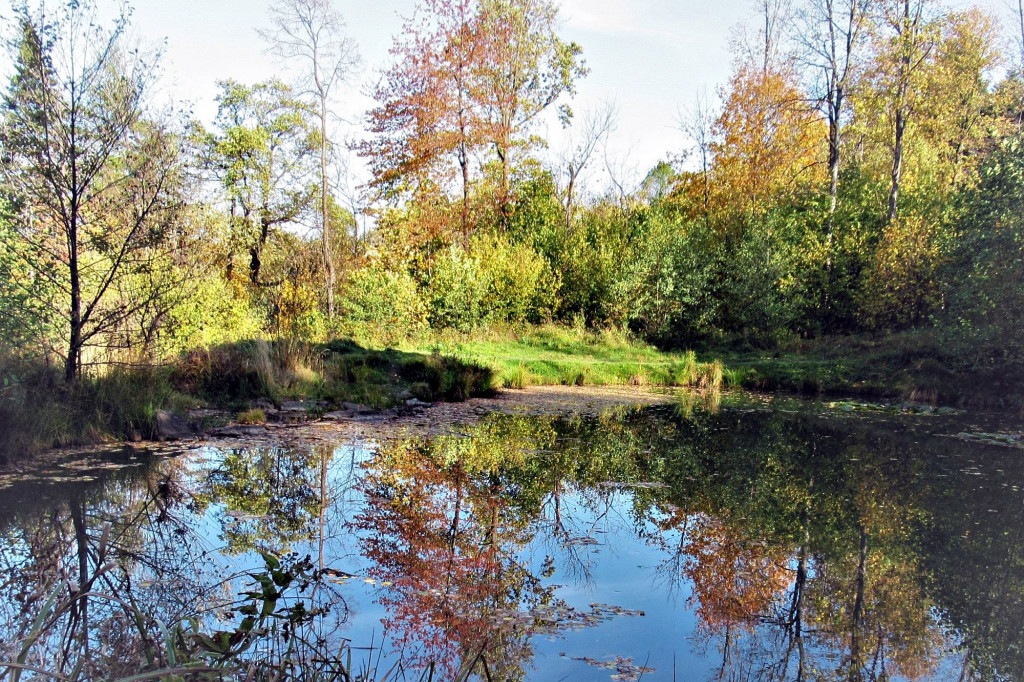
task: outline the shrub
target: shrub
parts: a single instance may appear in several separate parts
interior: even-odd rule
[[[486,289],[485,299],[482,303],[483,315],[489,322],[507,323],[515,325],[548,321],[552,316],[556,303],[555,293],[559,286],[557,278],[544,258],[530,246],[520,243],[511,243],[500,236],[486,235],[474,240],[473,251],[480,264],[481,278]]]
[[[415,280],[406,273],[394,272],[375,265],[354,271],[350,277],[340,302],[342,330],[347,334],[359,338],[378,338],[389,346],[403,339],[416,336],[426,329],[427,311],[419,296]]]
[[[424,280],[424,296],[427,302],[431,327],[438,329],[450,328],[463,332],[472,331],[484,322],[484,300],[488,292],[487,283],[478,260],[457,245],[452,245],[436,257]]]

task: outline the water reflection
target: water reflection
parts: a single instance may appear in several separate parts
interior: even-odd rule
[[[386,638],[385,648],[375,650],[377,671],[418,680],[422,670],[452,680],[471,670],[482,679],[591,679],[597,674],[632,680],[651,667],[664,674],[679,664],[687,679],[744,680],[1022,679],[1024,670],[1020,633],[1024,628],[1024,469],[1016,452],[932,436],[926,431],[947,429],[940,421],[886,424],[749,410],[712,411],[692,408],[630,410],[591,420],[495,414],[455,435],[337,448],[315,442],[218,450],[138,467],[35,506],[0,502],[5,577],[0,589],[2,660],[14,661],[27,649],[33,665],[67,675],[80,660],[95,677],[131,674],[168,665],[167,654],[200,654],[199,634],[222,633],[231,642],[232,662],[205,651],[201,660],[210,665],[278,665],[285,648],[296,661],[295,627],[318,656]],[[275,570],[267,561],[291,552],[293,557],[295,594],[274,599],[267,617],[256,613],[269,601],[254,585]],[[36,616],[55,593],[65,608],[29,648]],[[155,640],[158,624],[178,623],[193,615],[179,650]]]

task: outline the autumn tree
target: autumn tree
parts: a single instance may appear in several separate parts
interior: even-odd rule
[[[991,143],[990,135],[999,125],[991,116],[993,97],[989,92],[988,74],[998,59],[993,22],[977,11],[951,13],[933,18],[921,40],[927,43],[915,64],[901,101],[893,84],[903,68],[889,48],[881,50],[861,98],[866,119],[866,132],[875,150],[869,153],[867,169],[889,187],[889,214],[876,247],[862,276],[861,321],[871,327],[899,328],[923,323],[945,305],[946,293],[940,276],[953,236],[949,220],[942,213],[958,193],[977,182],[979,161]],[[904,195],[914,200],[913,211],[902,207]],[[880,179],[888,173],[888,184]]]
[[[123,11],[108,28],[101,25],[93,2],[69,2],[53,15],[43,6],[33,13],[25,3],[15,9],[14,32],[6,42],[14,73],[4,97],[4,117],[0,131],[5,158],[0,170],[6,190],[18,207],[13,222],[20,253],[37,277],[45,279],[56,293],[53,304],[67,329],[63,375],[68,383],[75,382],[83,370],[83,351],[124,326],[125,322],[175,286],[171,278],[156,279],[169,259],[181,178],[178,142],[165,125],[147,116],[148,96],[153,88],[155,59],[127,43],[128,17]],[[137,295],[125,299],[118,294],[145,284]]]
[[[937,185],[946,193],[976,178],[978,164],[990,145],[991,109],[993,98],[990,94],[991,72],[1000,62],[998,26],[991,17],[977,9],[947,14],[940,22],[932,58],[924,69],[922,102],[919,108],[921,136],[933,150],[942,179]]]
[[[347,80],[360,63],[354,40],[347,36],[345,23],[341,15],[332,5],[330,0],[278,0],[270,9],[273,30],[260,34],[270,42],[272,52],[284,60],[301,64],[300,89],[312,95],[316,102],[315,115],[319,128],[319,183],[321,248],[329,317],[334,315],[335,263],[332,251],[330,197],[328,161],[331,144],[328,130],[331,100],[336,88]]]
[[[473,157],[483,144],[483,118],[472,89],[473,74],[479,69],[482,52],[475,6],[471,0],[424,0],[406,23],[391,52],[395,61],[376,90],[375,97],[381,104],[369,113],[369,127],[375,138],[361,146],[361,154],[369,159],[374,178],[372,183],[384,197],[393,199],[403,196],[414,198],[423,206],[438,202],[431,195],[444,194],[453,176],[457,174],[461,187],[460,222],[464,243],[471,233],[470,194]]]
[[[497,156],[500,172],[497,200],[502,227],[507,227],[511,205],[510,182],[515,151],[533,146],[536,142],[532,135],[538,117],[563,96],[575,94],[575,82],[589,73],[581,58],[582,48],[576,43],[563,41],[558,35],[558,7],[550,0],[481,0],[479,9],[480,33],[483,44],[483,55],[476,91],[485,114],[488,139]],[[571,114],[567,106],[560,108],[560,116],[565,122]]]
[[[806,104],[792,74],[781,71],[762,71],[757,65],[739,65],[726,91],[724,108],[713,127],[715,139],[710,146],[714,161],[712,174],[716,208],[721,212],[721,219],[735,228],[762,214],[772,205],[791,195],[802,184],[812,182],[818,173],[819,161],[816,142],[822,124],[816,113]]]

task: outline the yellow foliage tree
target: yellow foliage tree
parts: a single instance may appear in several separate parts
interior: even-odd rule
[[[802,189],[823,182],[824,154],[820,141],[826,139],[823,121],[818,113],[807,104],[796,83],[793,75],[784,71],[741,65],[733,76],[724,97],[724,108],[714,125],[715,139],[710,146],[713,157],[710,194],[711,215],[720,215],[718,228],[729,233],[742,233],[744,226],[774,206],[787,201]]]

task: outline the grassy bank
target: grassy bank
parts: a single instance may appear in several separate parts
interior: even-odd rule
[[[532,385],[639,385],[717,387],[733,382],[733,375],[718,361],[699,362],[694,352],[666,353],[613,331],[598,332],[554,326],[544,326],[517,333],[496,331],[484,332],[470,337],[458,336],[440,337],[411,348],[420,352],[432,351],[455,357],[465,362],[488,367],[493,371],[499,386],[506,388],[521,388]]]
[[[409,399],[456,401],[506,388],[521,388],[532,385],[609,385],[714,387],[737,386],[764,391],[788,391],[808,395],[826,395],[1024,411],[1024,380],[1016,370],[992,371],[991,364],[971,366],[935,334],[916,332],[880,337],[832,337],[767,351],[722,349],[696,354],[692,352],[667,353],[621,334],[545,325],[523,331],[485,331],[469,336],[446,335],[392,349],[340,339],[323,345],[288,341],[249,341],[192,352],[166,366],[132,370],[118,369],[68,387],[57,368],[26,365],[0,357],[0,462],[16,460],[52,447],[155,438],[157,410],[184,411],[193,407],[217,407],[233,411],[240,422],[259,423],[263,418],[256,401],[307,400],[323,411],[351,403],[381,409]]]
[[[112,370],[99,377],[86,377],[73,386],[66,385],[58,368],[20,363],[9,359],[0,361],[0,375],[5,379],[0,392],[0,463],[18,460],[50,448],[156,438],[156,414],[159,409],[180,412],[196,407],[217,407],[237,412],[242,421],[259,420],[252,408],[255,401],[307,400],[326,411],[350,403],[381,409],[414,397],[423,401],[456,400],[493,393],[495,382],[491,369],[439,354],[365,348],[346,340],[322,344],[282,341],[249,341],[192,352],[165,366]]]
[[[763,391],[789,391],[807,395],[834,395],[886,400],[901,400],[939,405],[1024,412],[1024,375],[1014,363],[999,364],[981,360],[972,352],[949,343],[941,333],[931,330],[918,330],[898,334],[830,337],[790,344],[773,350],[749,350],[719,349],[712,352],[724,362],[738,386]]]

